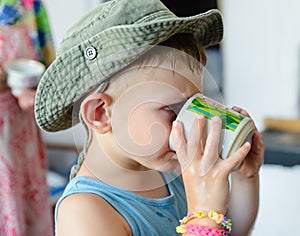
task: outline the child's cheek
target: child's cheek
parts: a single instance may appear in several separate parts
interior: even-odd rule
[[[154,115],[145,112],[145,114],[141,108],[140,112],[134,112],[132,113],[128,123],[128,137],[134,145],[136,150],[136,155],[151,155],[159,152],[168,139],[170,131],[166,125],[164,121],[160,120]]]

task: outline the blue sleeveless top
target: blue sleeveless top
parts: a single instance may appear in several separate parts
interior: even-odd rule
[[[56,205],[55,216],[55,220],[57,220],[57,210],[62,200],[71,194],[82,193],[88,193],[95,194],[107,201],[110,205],[120,213],[128,223],[131,229],[133,236],[171,236],[178,235],[176,232],[176,228],[179,224],[179,220],[185,216],[187,212],[187,207],[183,183],[180,177],[177,177],[175,173],[162,173],[169,191],[169,196],[164,198],[157,199],[145,198],[132,192],[86,177],[81,176],[73,178],[68,184],[63,194],[58,201]]]

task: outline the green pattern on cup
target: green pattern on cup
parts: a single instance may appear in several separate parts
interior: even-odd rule
[[[219,116],[222,119],[223,123],[223,128],[225,128],[229,130],[234,131],[240,123],[244,118],[244,116],[240,114],[232,112],[229,109],[222,105],[214,101],[207,98],[204,98],[196,97],[189,105],[186,109],[197,114],[201,114],[205,117],[210,120],[215,116]]]

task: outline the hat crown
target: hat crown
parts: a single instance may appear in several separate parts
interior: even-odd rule
[[[165,18],[176,17],[175,15],[158,0],[149,0],[145,1],[137,0],[112,0],[101,4],[85,15],[67,31],[57,51],[57,56],[88,39],[105,30],[116,26],[125,25],[140,24],[144,22],[148,22],[155,19],[156,20]]]

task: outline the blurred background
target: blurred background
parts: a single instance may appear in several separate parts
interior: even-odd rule
[[[252,116],[266,143],[266,154],[265,163],[261,171],[261,200],[258,218],[252,235],[256,236],[265,235],[300,235],[300,230],[296,223],[300,221],[299,210],[300,182],[300,93],[300,0],[267,0],[261,1],[231,0],[215,1],[191,0],[179,1],[165,0],[164,3],[178,15],[187,15],[196,14],[212,8],[218,8],[223,14],[225,30],[224,39],[221,44],[207,49],[208,59],[207,68],[212,75],[226,105],[231,106],[235,105],[245,108]],[[85,137],[82,127],[78,126],[69,130],[53,134],[43,133],[44,139],[48,147],[49,163],[50,168],[66,175],[67,169],[76,158],[77,152],[76,147],[82,147]],[[48,12],[53,33],[54,45],[57,47],[67,29],[87,11],[99,4],[100,0],[76,0],[76,4],[70,0],[43,0]]]

